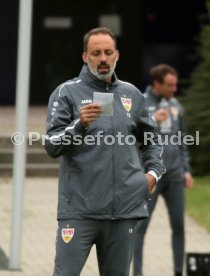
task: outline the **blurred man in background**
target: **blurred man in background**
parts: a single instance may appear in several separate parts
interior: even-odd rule
[[[166,168],[166,172],[159,181],[156,189],[149,202],[150,219],[159,195],[163,196],[169,215],[170,223],[172,230],[172,243],[174,266],[174,276],[181,276],[183,271],[184,251],[184,188],[191,188],[193,184],[193,180],[190,172],[189,157],[186,145],[182,143],[179,145],[176,143],[171,142],[170,137],[179,133],[181,133],[181,137],[184,137],[185,133],[183,125],[183,108],[174,96],[177,90],[178,74],[174,68],[165,64],[161,64],[151,68],[151,86],[148,87],[145,92],[145,98],[149,113],[152,117],[159,125],[164,146],[163,147],[163,161]],[[149,219],[138,222],[136,229],[134,259],[134,276],[138,276],[142,275],[143,244],[146,231],[149,223]]]

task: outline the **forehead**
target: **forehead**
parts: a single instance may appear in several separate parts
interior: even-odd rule
[[[163,80],[165,84],[166,83],[175,83],[179,80],[178,79],[177,75],[176,75],[169,73],[170,74],[166,74]]]
[[[115,49],[115,43],[111,36],[110,36],[107,34],[93,34],[95,35],[91,35],[88,42],[87,47],[88,50],[107,49]]]

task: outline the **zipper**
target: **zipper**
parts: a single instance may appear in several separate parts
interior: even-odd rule
[[[115,201],[115,176],[114,163],[115,159],[114,157],[114,153],[113,144],[112,146],[112,179],[113,177],[112,188],[113,199],[112,210],[112,218],[114,221],[114,217]],[[112,124],[113,126],[113,123]]]
[[[113,198],[112,213],[112,220],[116,219],[115,218],[114,216],[115,204],[115,167],[114,169],[115,165],[114,167],[115,163],[114,165],[115,161],[114,150],[114,145],[110,146],[112,147],[112,176],[113,180],[112,189]],[[114,110],[113,113],[113,117],[111,118],[112,128],[112,134],[114,137]],[[108,84],[106,89],[109,89],[109,85]]]
[[[115,189],[114,185],[115,186],[114,182],[115,178],[114,161],[115,157],[114,159],[114,154],[113,145],[111,145],[112,149],[112,177],[113,181],[112,184],[113,182],[112,187],[112,199],[113,197],[112,210],[111,219],[114,220],[115,220],[114,213],[114,204],[115,206],[114,202],[115,194]],[[112,128],[112,135],[114,135],[114,127],[113,118],[112,116],[111,120]],[[110,90],[110,85],[108,84],[106,84],[105,90],[108,91]],[[114,117],[114,112],[113,110],[113,115]]]

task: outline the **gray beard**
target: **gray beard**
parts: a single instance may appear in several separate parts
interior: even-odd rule
[[[107,79],[111,79],[112,76],[114,72],[116,65],[116,61],[115,64],[111,67],[109,72],[104,74],[101,74],[96,71],[96,70],[91,67],[89,63],[88,62],[88,67],[91,73],[97,78],[101,80],[107,81]]]

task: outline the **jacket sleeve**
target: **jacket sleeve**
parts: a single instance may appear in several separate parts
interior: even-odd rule
[[[154,171],[159,179],[165,172],[166,170],[164,164],[163,166],[162,154],[163,148],[161,140],[161,136],[158,131],[158,127],[154,120],[150,117],[147,109],[145,104],[145,100],[142,94],[141,100],[139,106],[139,118],[138,133],[138,137],[140,144],[140,148],[142,155],[142,159],[145,170],[145,172]]]
[[[184,172],[189,172],[191,171],[190,164],[190,158],[188,149],[186,144],[183,143],[184,140],[182,139],[184,138],[186,134],[186,130],[184,126],[184,112],[182,107],[180,105],[180,111],[179,122],[181,134],[181,142],[182,140],[180,147],[180,151],[181,155],[182,165],[184,169]]]
[[[73,146],[73,142],[76,137],[81,138],[85,132],[85,128],[81,124],[79,118],[74,118],[73,108],[73,104],[68,94],[67,98],[65,85],[62,89],[62,93],[60,93],[60,89],[58,88],[53,92],[49,100],[48,108],[48,112],[46,125],[45,148],[47,152],[51,157],[55,158],[59,157],[69,151]],[[81,142],[78,139],[77,142]]]

